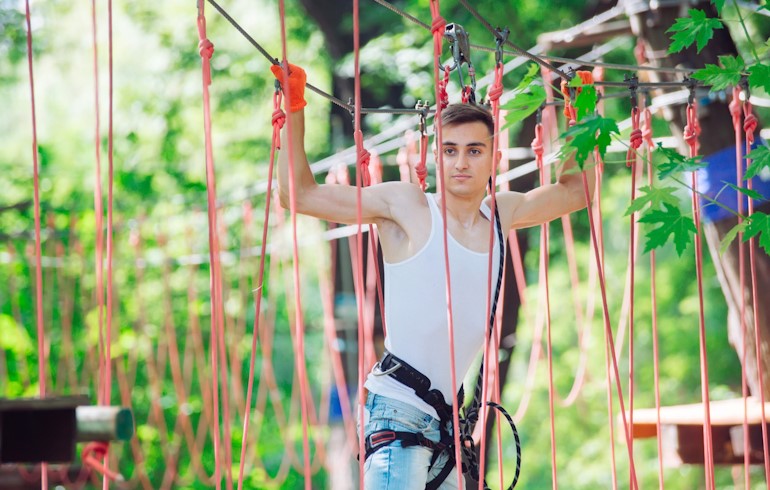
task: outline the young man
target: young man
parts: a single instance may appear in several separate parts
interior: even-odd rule
[[[384,311],[387,330],[385,357],[374,367],[365,384],[368,391],[364,422],[366,438],[365,485],[370,490],[395,489],[457,488],[453,450],[447,446],[452,443],[452,400],[442,216],[440,195],[424,193],[415,183],[388,182],[361,189],[362,222],[376,224],[384,261]],[[456,104],[442,110],[443,141],[435,143],[434,153],[443,152],[444,182],[439,188],[445,194],[453,310],[456,378],[460,384],[481,347],[487,326],[486,315],[490,227],[494,225],[487,188],[493,167],[500,159],[492,150],[493,120],[489,111],[476,105]],[[297,212],[340,223],[356,224],[357,196],[355,186],[317,184],[310,170],[304,148],[304,71],[290,64],[290,119],[293,139],[283,138],[292,148]],[[586,206],[581,174],[561,172],[556,184],[547,184],[526,193],[497,192],[496,201],[502,231],[538,225]],[[279,155],[279,187],[282,206],[288,207],[290,169],[286,147]],[[494,278],[499,274],[497,257],[501,245],[496,238],[493,252]],[[282,82],[281,67],[273,66],[274,75]],[[594,181],[593,171],[588,170],[589,183]],[[567,162],[561,170],[574,166],[574,162]]]

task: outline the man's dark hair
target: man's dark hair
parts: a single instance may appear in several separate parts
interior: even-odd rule
[[[494,133],[494,120],[492,114],[484,107],[479,105],[466,103],[450,104],[441,112],[441,121],[443,126],[463,124],[476,122],[480,122],[486,125],[491,137]]]

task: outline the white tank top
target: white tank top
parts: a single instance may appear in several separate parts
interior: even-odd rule
[[[397,263],[384,262],[384,293],[386,329],[385,348],[431,379],[431,388],[439,388],[448,404],[452,404],[451,367],[450,360],[442,218],[439,207],[432,194],[426,194],[431,216],[431,232],[426,244],[414,256]],[[470,250],[455,240],[450,233],[448,239],[452,301],[453,308],[456,378],[459,388],[472,362],[482,346],[488,322],[486,315],[488,288],[488,254]],[[413,390],[386,375],[379,376],[371,372],[364,386],[371,392],[410,404],[437,418],[435,410],[416,395]],[[492,295],[499,275],[499,243],[496,225],[493,257]],[[480,211],[487,219],[491,219],[491,209],[483,202]]]

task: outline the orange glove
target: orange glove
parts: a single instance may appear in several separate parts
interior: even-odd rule
[[[289,75],[288,79],[289,87],[289,112],[296,112],[304,108],[308,104],[304,98],[304,94],[306,83],[306,72],[300,67],[289,63]],[[284,76],[283,69],[281,65],[271,65],[271,71],[280,84],[283,90]],[[287,92],[284,89],[284,94]]]

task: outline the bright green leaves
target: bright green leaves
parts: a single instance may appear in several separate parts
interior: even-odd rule
[[[677,19],[675,23],[666,33],[672,33],[672,42],[667,53],[675,53],[679,52],[695,43],[697,47],[698,54],[713,36],[713,30],[724,28],[720,19],[708,18],[703,10],[695,9],[689,9],[689,17]]]
[[[770,170],[770,148],[761,144],[755,149],[745,156],[746,159],[753,161],[747,169],[745,176],[746,181],[758,175],[765,169]]]
[[[649,204],[649,208],[645,211],[639,221],[653,226],[646,234],[645,252],[664,246],[672,234],[676,250],[680,256],[692,240],[692,236],[696,231],[693,219],[682,214],[679,208],[679,200],[674,194],[677,190],[672,187],[660,187],[646,186],[638,189],[644,194],[634,200],[626,211],[626,215],[641,211]]]
[[[584,163],[593,152],[596,147],[601,155],[604,156],[607,148],[610,144],[612,134],[619,134],[617,123],[612,119],[593,114],[584,118],[564,133],[567,141],[562,150],[563,155],[570,155],[574,153],[575,159],[580,169],[584,169]]]
[[[676,206],[679,204],[679,199],[673,194],[677,190],[672,187],[664,187],[644,186],[639,189],[643,194],[632,201],[625,214],[627,216],[635,212],[640,212],[647,204],[651,204],[649,209],[660,209],[666,203]]]
[[[706,67],[695,72],[691,77],[703,81],[706,85],[710,85],[712,91],[722,90],[726,88],[739,84],[745,68],[745,64],[741,56],[735,57],[727,55],[728,56],[719,56],[720,66],[712,64],[706,64]]]
[[[675,172],[690,172],[695,171],[706,166],[701,160],[700,156],[689,158],[682,155],[675,150],[663,147],[659,144],[656,153],[665,157],[665,161],[657,166],[659,173],[658,175],[659,179],[663,179]]]
[[[770,66],[760,63],[758,63],[748,68],[749,75],[748,79],[750,87],[754,89],[762,88],[766,93],[770,94]]]
[[[770,253],[770,215],[760,212],[756,212],[749,217],[748,222],[743,239],[746,241],[752,238],[759,237],[759,245],[768,253]]]
[[[505,118],[506,122],[503,129],[507,128],[526,118],[536,111],[546,100],[546,94],[542,85],[537,82],[537,78],[539,74],[539,67],[535,63],[531,64],[527,73],[517,87],[510,92],[513,97],[505,104],[500,107],[508,112]]]
[[[770,215],[762,212],[756,212],[751,215],[735,226],[726,234],[721,243],[720,248],[720,253],[724,253],[739,233],[743,233],[742,240],[745,242],[753,238],[758,238],[759,245],[764,249],[766,253],[770,253]]]
[[[578,89],[580,89],[577,94],[573,103],[576,110],[576,120],[579,121],[585,117],[595,113],[598,100],[596,88],[593,84],[583,84],[582,79],[578,76],[576,76],[569,82],[568,87]]]
[[[669,236],[673,235],[673,240],[677,254],[681,256],[697,230],[692,218],[682,215],[681,210],[676,206],[667,203],[663,203],[664,209],[651,210],[644,214],[639,220],[640,222],[658,226],[650,230],[646,235],[647,239],[645,246],[645,252],[649,251],[662,246],[668,242]]]
[[[715,7],[716,8],[719,15],[723,14],[722,13],[723,7],[724,9],[725,0],[712,0],[711,2]]]

